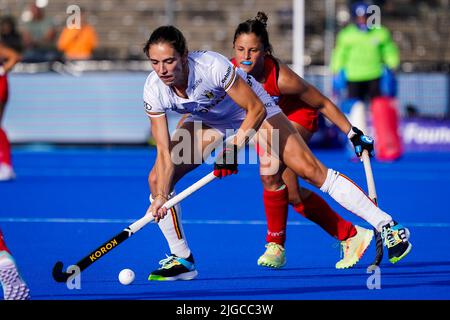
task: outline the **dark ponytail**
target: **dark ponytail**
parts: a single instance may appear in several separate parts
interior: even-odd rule
[[[254,33],[258,37],[259,37],[263,45],[265,52],[272,54],[273,49],[269,41],[269,38],[267,30],[267,24],[268,16],[263,12],[258,12],[254,19],[250,19],[244,22],[239,24],[235,31],[234,37],[233,44],[234,45],[237,38],[240,34],[245,34]]]

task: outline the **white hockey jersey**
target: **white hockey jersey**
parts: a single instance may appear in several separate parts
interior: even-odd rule
[[[254,78],[232,64],[226,57],[218,53],[210,51],[193,51],[188,54],[189,71],[187,93],[188,99],[180,97],[168,86],[161,81],[155,71],[150,73],[145,83],[143,95],[145,110],[149,116],[161,114],[168,110],[172,110],[179,113],[190,113],[194,119],[211,125],[218,124],[225,125],[230,122],[230,128],[236,129],[231,123],[242,121],[246,115],[245,110],[238,106],[226,93],[233,84],[237,76],[241,76],[251,87],[266,107],[268,118],[281,111],[272,98]]]

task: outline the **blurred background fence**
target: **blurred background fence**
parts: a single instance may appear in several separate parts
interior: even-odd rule
[[[54,72],[30,74],[15,73],[10,77],[11,93],[5,124],[12,142],[28,143],[33,142],[78,143],[128,143],[137,144],[147,142],[149,133],[149,122],[144,112],[142,97],[143,84],[148,72],[114,71],[96,71],[94,72],[84,72],[79,75],[61,74]],[[414,73],[399,75],[399,104],[402,117],[408,117],[408,107],[415,106],[420,114],[429,118],[444,119],[448,114],[449,90],[449,76],[444,74],[419,74]],[[323,87],[323,75],[306,74],[306,79],[319,88]],[[174,128],[179,116],[174,112],[170,117],[170,127]]]

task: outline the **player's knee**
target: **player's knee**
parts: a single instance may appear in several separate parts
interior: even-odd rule
[[[265,190],[274,191],[281,187],[284,184],[282,179],[280,175],[260,175],[261,181]]]

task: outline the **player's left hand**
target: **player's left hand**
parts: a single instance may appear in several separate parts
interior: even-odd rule
[[[374,157],[374,141],[372,137],[364,135],[364,133],[359,129],[353,126],[348,135],[348,136],[352,143],[355,149],[355,152],[358,157],[361,157],[363,150],[367,150],[370,157]]]
[[[214,166],[214,176],[221,178],[233,174],[237,174],[238,171],[237,166],[238,165],[237,161],[238,147],[234,144],[228,144],[223,150],[217,157]]]

